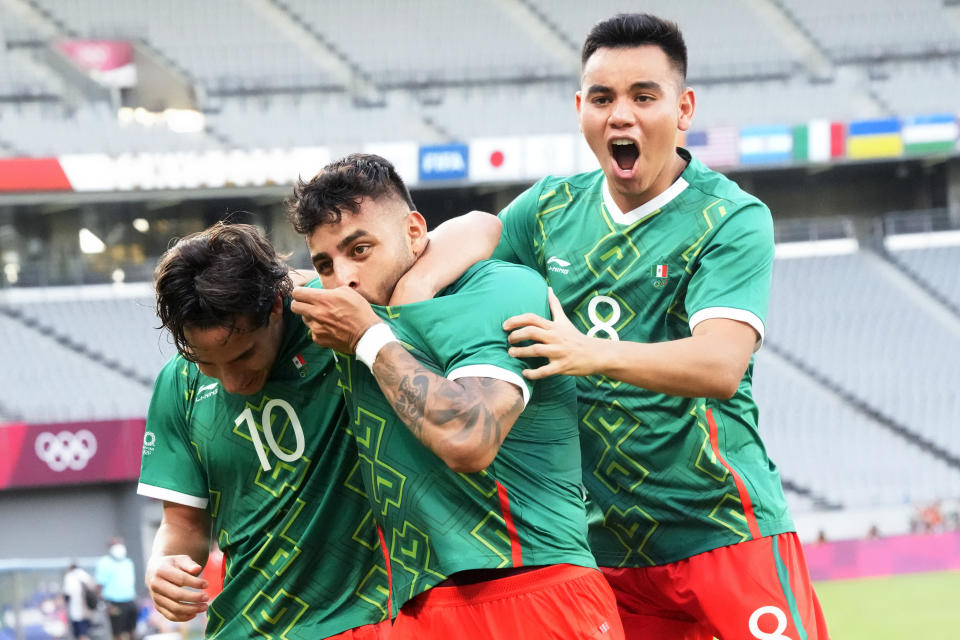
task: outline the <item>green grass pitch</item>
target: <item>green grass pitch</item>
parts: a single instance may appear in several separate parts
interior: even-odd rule
[[[887,577],[841,580],[815,583],[815,588],[820,600],[832,640],[955,640],[960,638],[960,571],[900,575]]]

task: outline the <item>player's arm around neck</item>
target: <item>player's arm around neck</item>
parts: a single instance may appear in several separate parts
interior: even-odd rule
[[[514,384],[491,378],[468,377],[452,380],[437,375],[420,364],[399,342],[391,342],[383,347],[376,356],[372,370],[382,391],[394,410],[415,437],[456,472],[469,473],[483,470],[492,463],[501,445],[524,408],[522,393]]]
[[[495,215],[479,211],[473,211],[446,221],[429,233],[430,240],[425,251],[411,268],[398,282],[390,299],[389,305],[407,304],[433,298],[441,290],[456,280],[475,263],[489,258],[500,240],[501,222]]]
[[[162,522],[155,537],[151,554],[147,567],[145,581],[157,610],[171,621],[187,621],[207,609],[207,594],[192,589],[204,589],[209,585],[199,575],[209,556],[211,520],[206,510],[164,501]]]
[[[531,314],[526,314],[508,319],[504,325],[510,344],[516,344],[529,340],[535,343],[526,347],[510,347],[509,354],[516,358],[541,357],[549,359],[549,363],[536,369],[524,370],[524,376],[533,380],[559,374],[578,376],[601,375],[655,392],[677,396],[728,399],[735,393],[748,365],[758,337],[754,329],[745,323],[723,318],[706,319],[695,326],[691,337],[660,343],[644,343],[603,339],[584,335],[567,319],[559,302],[551,290],[550,301],[553,321]]]

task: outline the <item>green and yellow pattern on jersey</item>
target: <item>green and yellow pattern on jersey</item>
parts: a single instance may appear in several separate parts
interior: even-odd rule
[[[349,482],[359,465],[356,446],[346,429],[346,413],[330,349],[316,347],[299,317],[291,313],[286,300],[283,317],[285,336],[267,383],[259,393],[247,397],[225,393],[216,380],[200,374],[196,365],[177,356],[159,374],[148,415],[139,493],[208,510],[213,522],[213,535],[225,554],[226,572],[223,592],[209,604],[206,638],[281,638],[313,640],[384,620],[388,617],[388,580],[384,558],[363,487]]]
[[[548,280],[572,322],[586,335],[622,341],[659,342],[691,337],[691,325],[716,316],[751,323],[762,337],[774,256],[772,222],[768,207],[692,157],[682,175],[667,191],[640,208],[624,214],[612,202],[601,170],[565,178],[547,177],[522,194],[500,213],[504,231],[494,257],[535,267]],[[752,362],[731,400],[671,397],[600,376],[577,378],[584,481],[591,503],[590,543],[600,566],[635,567],[665,564],[740,541],[793,530],[776,466],[769,460],[757,429],[758,411],[751,392]]]
[[[580,465],[574,381],[567,378],[556,378],[533,384],[521,377],[526,362],[508,357],[503,322],[512,315],[525,312],[549,314],[544,280],[529,268],[495,261],[480,262],[433,300],[395,307],[374,307],[404,345],[427,369],[446,377],[487,377],[510,381],[523,388],[530,401],[504,441],[493,463],[484,472],[456,473],[418,441],[394,413],[367,367],[352,357],[337,360],[362,463],[355,483],[366,487],[382,530],[390,559],[394,609],[458,571],[567,563],[595,568],[588,544]]]

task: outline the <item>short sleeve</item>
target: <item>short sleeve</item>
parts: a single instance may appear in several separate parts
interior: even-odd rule
[[[442,306],[434,306],[431,312],[432,322],[425,318],[415,320],[425,343],[438,359],[444,376],[450,379],[469,377],[486,377],[504,380],[517,386],[523,394],[524,403],[528,402],[534,385],[522,376],[523,369],[539,366],[542,362],[514,358],[508,355],[509,344],[503,326],[504,321],[513,316],[529,312],[550,318],[546,284],[541,276],[529,268],[497,261],[489,261],[481,264],[463,287],[454,294],[436,299]]]
[[[493,254],[492,258],[526,266],[536,269],[537,265],[536,249],[534,243],[536,218],[538,211],[540,195],[544,181],[541,180],[518,196],[498,214],[502,227],[500,241]]]
[[[209,499],[207,479],[200,463],[195,445],[191,443],[188,430],[186,394],[189,390],[189,364],[178,356],[164,367],[157,379],[148,411],[141,463],[141,472],[137,492],[142,495],[197,508],[206,508]]]
[[[686,297],[686,307],[691,331],[702,321],[713,318],[726,318],[748,323],[758,334],[757,349],[764,339],[764,324],[768,306],[774,254],[773,225],[769,210],[762,203],[754,202],[728,215],[699,256],[697,269],[691,278]]]

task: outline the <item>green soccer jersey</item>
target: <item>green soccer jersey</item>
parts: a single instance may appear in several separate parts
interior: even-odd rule
[[[497,261],[480,262],[434,299],[399,307],[373,307],[421,364],[445,378],[482,377],[508,381],[520,387],[526,404],[491,465],[480,473],[456,473],[412,435],[390,406],[368,368],[353,357],[340,359],[341,375],[361,460],[363,479],[388,548],[395,608],[459,570],[566,564],[596,567],[588,546],[585,508],[581,478],[574,381],[561,376],[532,384],[521,376],[526,364],[507,355],[508,344],[501,325],[508,317],[525,312],[549,314],[544,280],[530,269]]]
[[[331,352],[314,345],[300,318],[290,312],[288,300],[284,306],[284,338],[268,380],[260,393],[248,396],[225,393],[217,380],[200,374],[196,365],[177,355],[159,374],[148,414],[138,493],[207,510],[212,518],[214,536],[225,555],[226,571],[223,591],[210,603],[206,633],[207,638],[280,638],[315,640],[388,618],[388,575],[371,511],[362,484],[350,480],[359,464],[356,446],[346,430],[346,415]]]
[[[651,343],[690,337],[693,326],[708,318],[729,318],[751,324],[762,338],[773,262],[772,220],[766,205],[692,158],[679,179],[661,195],[632,212],[620,212],[610,196],[602,171],[541,180],[501,211],[502,237],[494,256],[537,268],[554,289],[569,318],[584,334],[601,338]],[[751,392],[752,361],[731,400],[666,396],[601,376],[577,378],[584,481],[591,503],[590,543],[600,566],[633,567],[665,564],[732,543],[793,530],[776,466],[769,460],[757,429],[758,411]]]

